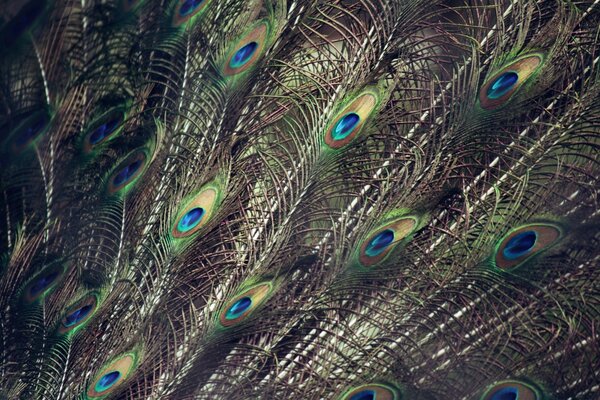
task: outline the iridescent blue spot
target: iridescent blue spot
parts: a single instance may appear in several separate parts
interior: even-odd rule
[[[113,179],[113,186],[118,187],[120,186],[132,178],[143,163],[142,159],[138,159],[133,162],[119,171]]]
[[[192,229],[198,225],[202,219],[205,212],[203,208],[197,207],[187,212],[180,220],[178,224],[177,229],[181,232],[186,232]]]
[[[73,326],[81,321],[89,314],[93,307],[91,304],[88,304],[74,311],[66,316],[63,325],[67,327]]]
[[[352,112],[345,115],[341,118],[338,121],[335,125],[332,132],[332,138],[335,140],[340,140],[344,139],[351,134],[360,121],[360,118],[358,114]]]
[[[487,93],[487,98],[494,100],[500,98],[511,90],[518,80],[518,73],[511,71],[502,74],[497,78],[494,81],[488,88]]]
[[[366,255],[370,257],[378,256],[393,242],[394,238],[394,231],[390,229],[385,229],[385,230],[376,235],[368,244],[365,250]]]
[[[520,233],[519,233],[510,239],[503,250],[502,253],[505,258],[509,260],[514,260],[525,255],[535,246],[537,239],[537,233],[534,231],[525,231]]]
[[[243,297],[234,303],[229,309],[226,314],[226,319],[231,320],[235,319],[241,316],[244,312],[248,310],[252,304],[252,299],[249,297]]]
[[[375,391],[371,390],[363,390],[358,393],[354,394],[350,399],[351,400],[376,400],[376,395]]]
[[[59,275],[59,271],[54,271],[37,279],[37,281],[31,286],[29,290],[29,294],[31,297],[35,297],[49,287],[56,279]]]
[[[239,68],[246,64],[250,60],[252,56],[258,48],[258,43],[254,42],[250,42],[239,49],[234,55],[230,61],[230,68]]]
[[[518,400],[518,389],[514,387],[504,387],[493,394],[490,400]]]
[[[118,371],[112,371],[102,376],[98,381],[95,386],[94,390],[97,392],[101,392],[107,390],[115,384],[121,376],[121,373]]]
[[[182,4],[179,11],[180,16],[184,17],[189,15],[193,13],[204,1],[205,0],[187,0],[182,3]]]
[[[48,122],[48,117],[45,115],[41,115],[36,118],[27,126],[20,133],[15,140],[15,144],[17,147],[21,147],[25,145],[32,140],[41,133],[45,128]]]
[[[97,144],[103,140],[109,135],[113,133],[122,121],[122,116],[114,118],[107,122],[101,125],[94,129],[89,138],[89,141],[91,145]]]

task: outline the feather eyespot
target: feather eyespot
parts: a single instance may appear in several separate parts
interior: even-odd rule
[[[338,149],[350,143],[357,136],[365,122],[377,105],[377,99],[375,95],[371,93],[364,93],[358,97],[353,101],[338,114],[326,132],[325,137],[325,143],[331,148]]]
[[[246,64],[251,58],[258,48],[258,43],[254,41],[246,44],[236,51],[232,58],[230,60],[229,65],[231,69],[239,68]]]
[[[181,218],[178,223],[177,228],[178,232],[184,233],[189,231],[196,227],[202,220],[205,213],[204,209],[200,207],[195,207],[188,211]]]
[[[172,20],[172,24],[175,28],[181,26],[200,14],[201,10],[202,12],[210,2],[210,0],[179,0],[176,5],[173,16]]]
[[[47,111],[44,110],[33,113],[18,125],[11,134],[12,140],[12,150],[14,154],[19,154],[25,150],[39,138],[48,130],[51,118]]]
[[[238,295],[228,302],[220,313],[220,324],[224,327],[230,327],[238,324],[242,322],[255,310],[263,304],[272,291],[273,286],[269,283],[262,283],[251,288]]]
[[[362,265],[368,267],[372,266],[384,260],[387,256],[395,247],[399,243],[409,236],[416,228],[418,221],[415,217],[405,216],[378,228],[370,234],[360,247],[359,256],[359,260]]]
[[[62,318],[59,325],[58,332],[60,334],[65,334],[75,330],[80,327],[89,320],[96,310],[98,305],[98,298],[96,294],[91,294],[86,296],[67,309]]]
[[[109,194],[114,194],[124,189],[129,187],[140,177],[146,166],[147,160],[147,156],[146,152],[142,150],[139,150],[132,153],[128,156],[114,169],[112,174],[108,177],[108,187],[107,189]]]
[[[362,385],[347,392],[340,400],[398,400],[399,397],[397,389],[389,385],[383,384],[368,384],[366,385]]]
[[[44,296],[52,290],[63,275],[64,270],[62,265],[56,264],[45,269],[32,279],[25,288],[24,297],[25,302],[32,303]]]
[[[519,76],[516,72],[512,71],[508,71],[503,73],[493,81],[491,83],[488,87],[486,94],[489,99],[495,100],[503,96],[510,91],[513,86],[518,82]]]
[[[481,400],[542,400],[542,395],[539,389],[531,384],[517,380],[510,380],[495,383],[489,388],[481,398]]]
[[[116,135],[121,131],[125,117],[125,113],[121,107],[110,111],[97,119],[90,124],[90,127],[85,135],[83,147],[84,152],[89,153],[97,146],[107,141]]]
[[[492,76],[481,88],[479,94],[479,101],[482,108],[488,110],[493,110],[502,106],[507,103],[510,99],[531,77],[542,65],[543,57],[538,54],[534,54],[519,59],[506,66]]]
[[[532,257],[546,250],[558,242],[564,235],[563,230],[558,225],[547,223],[534,223],[519,227],[508,234],[500,240],[497,246],[494,260],[497,267],[504,270],[509,270],[518,267]]]
[[[131,374],[137,366],[138,360],[137,354],[133,353],[128,353],[118,358],[102,369],[96,376],[88,388],[87,394],[88,398],[92,399],[103,398],[116,390]]]
[[[220,196],[218,188],[211,186],[207,186],[202,190],[179,212],[172,229],[171,235],[176,238],[182,238],[191,236],[200,230],[210,219],[214,213]]]
[[[264,52],[268,35],[270,30],[270,25],[265,21],[263,21],[247,34],[236,42],[226,59],[226,63],[223,69],[224,76],[231,76],[239,74],[247,70],[253,66]]]
[[[233,320],[238,318],[242,315],[251,307],[253,302],[251,297],[246,296],[237,300],[227,311],[225,317],[226,320]]]

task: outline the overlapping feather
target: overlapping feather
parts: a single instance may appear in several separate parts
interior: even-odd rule
[[[498,400],[500,395],[552,399],[592,399],[597,395],[600,354],[598,334],[598,152],[600,124],[597,1],[397,1],[141,1],[32,2],[7,8],[0,36],[8,48],[0,66],[2,113],[0,311],[0,398],[300,399],[449,398]],[[14,36],[16,20],[25,25]]]

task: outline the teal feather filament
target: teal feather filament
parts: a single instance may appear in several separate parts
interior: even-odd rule
[[[0,142],[0,332],[2,337],[0,399],[142,399],[515,400],[592,399],[598,392],[600,250],[600,68],[599,1],[319,1],[105,0],[91,1],[5,0],[0,25],[4,55],[0,63]]]

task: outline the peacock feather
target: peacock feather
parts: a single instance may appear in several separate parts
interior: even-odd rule
[[[592,400],[600,398],[600,9],[599,0],[0,0],[0,399],[309,400]]]

